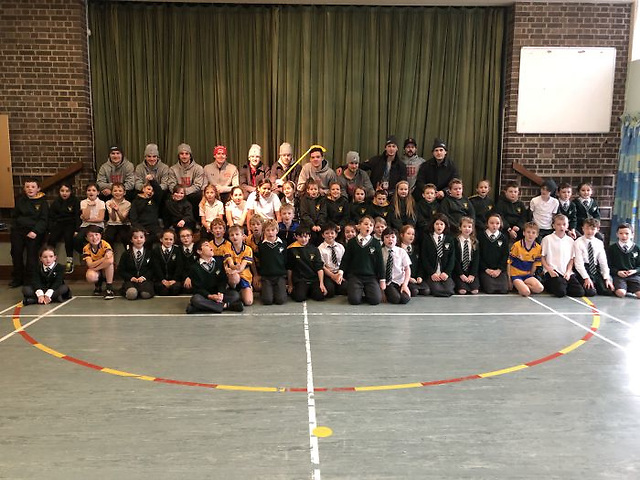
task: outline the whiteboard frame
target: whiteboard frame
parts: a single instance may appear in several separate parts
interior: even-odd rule
[[[569,133],[610,133],[611,126],[616,55],[616,47],[522,47],[520,54],[520,68],[516,133],[535,133],[546,134]]]

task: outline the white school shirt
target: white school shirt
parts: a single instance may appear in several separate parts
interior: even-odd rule
[[[280,211],[281,205],[280,200],[276,194],[271,193],[270,197],[266,199],[254,191],[247,197],[246,208],[248,210],[253,210],[255,214],[261,217],[269,219],[276,219],[276,212]]]
[[[533,215],[533,221],[537,224],[540,229],[545,229],[547,230],[552,229],[552,225],[553,215],[557,213],[559,205],[559,201],[555,197],[550,197],[546,203],[540,195],[531,199],[530,204],[530,209]]]
[[[580,275],[583,279],[590,278],[587,268],[589,262],[588,249],[588,244],[591,243],[592,245],[594,256],[594,260],[599,267],[602,278],[606,280],[610,278],[610,272],[607,260],[604,244],[602,241],[595,237],[590,240],[583,236],[574,241],[574,268]]]
[[[338,263],[337,265],[332,262],[332,255],[330,246],[326,242],[322,242],[318,247],[323,261],[325,266],[333,273],[337,273],[345,251],[345,247],[341,244],[337,242],[334,242],[333,247],[334,245]]]
[[[246,201],[243,199],[239,206],[231,199],[226,205],[226,211],[230,211],[231,213],[232,220],[234,224],[239,224],[240,219],[242,215],[246,210]]]
[[[547,236],[542,239],[542,254],[549,266],[561,275],[565,275],[567,271],[568,262],[574,257],[574,240],[566,234],[561,238],[557,236],[554,231],[554,233]]]
[[[213,219],[217,218],[221,215],[224,215],[224,207],[221,201],[216,199],[212,205],[207,201],[204,202],[204,207],[200,206],[199,211],[200,218],[204,216],[206,221],[210,223]]]
[[[92,218],[96,217],[100,211],[105,210],[105,202],[98,198],[95,201],[95,205],[91,207],[90,214]],[[90,225],[96,225],[104,229],[104,222],[91,223],[83,220],[80,227],[86,227]],[[88,207],[89,199],[84,199],[80,202],[80,206],[81,212]]]
[[[469,249],[469,261],[471,264],[471,260],[474,252],[474,246],[472,241],[471,238],[465,238],[461,236],[458,236],[458,241],[460,245],[460,254],[461,252],[460,264],[462,264],[462,256],[464,252],[464,247],[466,242],[468,241]],[[495,234],[496,236],[496,240],[498,237],[499,231]]]
[[[396,246],[392,247],[393,263],[391,279],[391,282],[401,286],[403,284],[405,276],[405,268],[411,265],[411,261],[406,251],[399,247]],[[383,257],[383,264],[385,268],[389,253],[388,247],[384,246],[382,247]]]

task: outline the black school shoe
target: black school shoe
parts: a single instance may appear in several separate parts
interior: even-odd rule
[[[239,300],[229,304],[227,308],[228,311],[241,312],[244,310],[244,306],[241,300]]]
[[[9,288],[16,288],[22,285],[23,285],[23,281],[18,279],[12,279],[10,283],[8,285]]]

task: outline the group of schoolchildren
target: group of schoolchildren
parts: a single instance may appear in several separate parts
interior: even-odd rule
[[[489,181],[479,181],[476,196],[464,197],[462,180],[453,179],[444,198],[438,198],[436,185],[426,184],[421,192],[410,192],[408,181],[399,181],[390,200],[385,190],[377,190],[369,201],[366,189],[357,186],[349,199],[339,183],[330,183],[326,196],[321,194],[321,182],[310,178],[300,193],[290,181],[276,187],[264,178],[247,199],[241,187],[232,188],[225,208],[214,185],[204,187],[198,209],[198,222],[181,184],[174,187],[170,197],[161,203],[152,183],[146,183],[132,202],[125,198],[125,185],[114,182],[109,200],[100,200],[97,184],[88,184],[85,199],[78,201],[68,184],[60,186],[59,197],[49,207],[36,179],[25,180],[23,196],[16,203],[11,241],[14,275],[11,286],[23,285],[24,305],[66,300],[72,294],[64,283],[64,275],[73,271],[73,250],[78,251],[87,267],[86,280],[95,285],[94,294],[111,300],[117,295],[113,284],[116,273],[123,282],[119,293],[131,301],[161,295],[192,294],[186,313],[239,311],[252,304],[258,290],[263,304],[284,304],[289,297],[298,302],[311,298],[318,301],[344,294],[350,304],[406,303],[417,294],[444,297],[478,293],[505,294],[513,290],[524,296],[546,291],[559,297],[616,293],[619,298],[631,293],[640,299],[640,249],[634,243],[630,224],[617,225],[617,241],[606,249],[599,231],[599,209],[588,183],[579,185],[577,198],[572,199],[572,186],[562,183],[555,194],[555,184],[546,181],[528,209],[519,198],[519,186],[509,182],[495,204],[489,196]],[[65,240],[66,265],[58,264],[54,247],[59,240]],[[116,267],[114,244],[121,243],[126,247]]]

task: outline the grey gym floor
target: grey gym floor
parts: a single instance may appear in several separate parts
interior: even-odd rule
[[[7,289],[3,283],[0,296],[0,479],[279,479],[640,479],[640,304],[639,300],[595,297],[591,308],[580,299],[556,299],[544,294],[531,300],[516,295],[413,299],[407,306],[350,307],[344,299],[267,307],[257,304],[241,314],[184,315],[188,297],[129,302],[121,298],[110,301],[91,297],[88,285],[71,283],[74,298],[63,305],[18,307],[20,291]],[[15,331],[22,324],[25,334]]]

